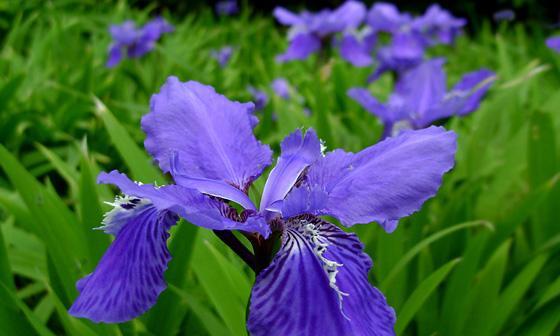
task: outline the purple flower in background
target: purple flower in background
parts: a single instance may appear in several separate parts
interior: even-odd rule
[[[293,13],[284,8],[280,7],[275,8],[274,13],[275,18],[282,24],[290,26],[289,39],[289,46],[285,53],[278,56],[277,60],[281,62],[293,60],[302,60],[321,49],[325,43],[328,43],[334,35],[352,29],[356,29],[362,22],[365,16],[366,10],[365,5],[357,1],[349,0],[336,9],[332,10],[326,9],[315,13],[304,11],[299,14]]]
[[[213,50],[211,51],[211,55],[219,64],[222,68],[226,66],[230,60],[232,56],[234,51],[233,47],[229,46],[224,46],[226,47],[223,47],[218,50]]]
[[[253,97],[253,101],[255,105],[255,111],[259,111],[264,109],[268,103],[268,96],[264,91],[260,90],[257,89],[250,85],[247,89],[252,96]]]
[[[465,19],[453,17],[450,12],[443,9],[438,4],[434,4],[429,7],[424,15],[415,19],[411,27],[421,33],[431,45],[438,44],[452,44],[457,36],[460,34],[462,28],[466,25],[467,21]]]
[[[379,118],[384,123],[384,130],[383,137],[394,135],[405,129],[419,129],[427,127],[437,120],[449,117],[454,115],[463,116],[476,110],[480,102],[495,78],[495,74],[487,69],[483,69],[465,74],[450,91],[446,93],[446,77],[443,67],[444,60],[439,58],[428,61],[405,73],[403,77],[397,82],[394,93],[390,97],[387,103],[383,104],[376,100],[366,88],[353,88],[348,91],[348,95],[362,105],[366,110]]]
[[[560,36],[554,36],[556,37],[551,37],[546,40],[546,43],[547,47],[559,53],[560,53]]]
[[[515,13],[513,10],[509,9],[504,9],[494,13],[493,17],[494,21],[498,22],[505,21],[511,21],[515,20]]]
[[[272,260],[263,264],[251,264],[257,275],[251,295],[247,327],[251,335],[394,335],[395,315],[382,293],[368,282],[368,273],[372,265],[356,235],[344,231],[320,217],[324,215],[335,217],[345,226],[376,221],[389,233],[395,229],[399,219],[417,211],[427,199],[435,195],[442,181],[442,176],[453,167],[456,148],[456,134],[439,127],[407,132],[353,154],[339,149],[323,155],[321,143],[313,130],[296,130],[282,141],[280,155],[266,180],[259,207],[247,196],[250,185],[272,162],[272,151],[256,139],[252,131],[258,120],[252,115],[254,104],[233,102],[215,92],[213,88],[192,81],[184,83],[171,76],[159,93],[152,96],[150,113],[141,120],[146,136],[145,147],[165,173],[170,173],[176,183],[159,187],[136,183],[116,171],[100,174],[99,182],[117,185],[125,195],[115,200],[113,209],[105,216],[103,229],[116,237],[94,271],[77,283],[79,295],[70,310],[70,314],[99,322],[124,322],[140,315],[154,305],[160,292],[165,289],[164,272],[171,257],[166,244],[169,228],[181,217],[196,225],[214,230],[239,230],[247,232],[255,251],[255,260]],[[279,238],[282,246],[273,257],[271,250]],[[243,210],[237,210],[230,203],[237,203]]]
[[[290,85],[286,79],[284,78],[275,78],[271,84],[271,87],[275,94],[282,98],[287,100],[290,99],[291,95],[291,89]]]
[[[106,65],[111,68],[117,65],[125,56],[131,58],[137,58],[142,56],[150,51],[154,48],[156,43],[164,33],[172,32],[175,29],[164,19],[158,17],[148,22],[141,28],[137,28],[134,22],[129,20],[119,25],[111,25],[109,31],[114,41],[109,48],[109,57]]]
[[[226,0],[224,1],[220,1],[216,3],[215,8],[217,14],[221,16],[229,16],[237,14],[239,11],[238,5],[236,0]]]

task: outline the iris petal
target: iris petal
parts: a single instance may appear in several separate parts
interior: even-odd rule
[[[301,60],[305,59],[313,53],[319,50],[321,46],[321,42],[319,38],[310,33],[299,33],[290,40],[288,48],[285,53],[277,56],[277,61],[282,62],[293,60]]]

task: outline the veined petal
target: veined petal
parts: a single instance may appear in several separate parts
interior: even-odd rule
[[[442,182],[442,176],[454,166],[454,158],[456,150],[456,136],[454,132],[448,131],[441,127],[432,127],[415,131],[405,131],[398,136],[390,138],[356,153],[347,153],[341,150],[335,150],[319,160],[308,169],[306,180],[310,187],[322,187],[328,196],[327,204],[321,213],[336,216],[345,226],[376,221],[388,231],[392,231],[395,227],[398,219],[409,215],[418,210],[426,200],[434,196]]]
[[[116,171],[108,173],[101,173],[98,178],[98,183],[112,184],[118,187],[126,195],[149,200],[160,211],[168,210],[184,218],[195,225],[214,230],[240,230],[250,232],[257,232],[266,237],[270,234],[270,229],[264,218],[254,211],[249,209],[239,214],[227,204],[221,201],[203,194],[197,190],[177,185],[170,185],[159,187],[147,184],[138,184],[132,181],[125,175]]]
[[[282,200],[291,189],[304,169],[321,157],[321,143],[313,129],[309,129],[304,136],[300,128],[285,138],[281,144],[281,153],[276,165],[271,172],[264,187],[260,207],[261,211],[265,209],[270,205],[278,200]]]
[[[159,93],[152,96],[151,103],[151,112],[142,118],[142,127],[146,134],[145,147],[158,163],[164,172],[170,172],[171,155],[178,153],[181,161],[182,173],[193,178],[204,178],[224,181],[243,190],[271,163],[272,152],[269,147],[260,143],[253,134],[254,119],[253,112],[254,104],[234,102],[219,94],[211,87],[192,81],[184,83],[172,76],[166,82]]]
[[[249,317],[247,323],[249,332],[254,336],[265,335],[273,336],[284,335],[394,335],[393,327],[395,320],[394,311],[387,304],[382,294],[369,284],[367,275],[371,265],[370,259],[363,253],[361,244],[354,235],[345,233],[331,224],[312,216],[305,216],[290,221],[284,234],[282,246],[269,267],[258,275],[251,297]]]
[[[299,33],[290,40],[288,48],[283,54],[277,56],[276,58],[278,62],[282,62],[294,60],[301,60],[305,59],[313,53],[319,50],[321,46],[321,42],[319,38],[309,33]]]
[[[78,282],[77,287],[80,294],[68,312],[73,316],[87,318],[95,322],[118,323],[130,320],[142,314],[154,305],[159,295],[166,287],[163,275],[171,258],[166,243],[168,236],[168,229],[177,222],[177,217],[166,211],[161,212],[151,205],[147,205],[139,208],[119,231],[115,239],[93,272]]]

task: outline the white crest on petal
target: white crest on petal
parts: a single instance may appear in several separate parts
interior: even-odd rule
[[[127,223],[129,219],[135,216],[141,210],[152,203],[149,200],[131,196],[125,195],[121,196],[116,196],[113,202],[105,202],[105,203],[114,207],[114,208],[106,213],[105,214],[100,227],[94,229],[102,230],[106,233],[111,234],[116,236],[122,227]]]

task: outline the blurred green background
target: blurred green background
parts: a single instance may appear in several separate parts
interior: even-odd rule
[[[97,227],[115,191],[94,181],[99,170],[120,169],[139,181],[166,183],[166,177],[161,176],[143,149],[139,120],[149,109],[149,99],[169,75],[213,85],[218,91],[235,100],[249,101],[248,84],[268,92],[272,100],[260,116],[257,136],[277,150],[279,141],[296,127],[314,127],[330,149],[340,147],[353,152],[375,143],[381,132],[381,124],[346,95],[347,88],[363,85],[371,69],[357,69],[342,61],[335,53],[326,64],[313,57],[305,61],[277,64],[273,57],[286,48],[285,32],[261,6],[257,12],[245,8],[238,16],[216,18],[211,7],[141,3],[78,2],[70,1],[46,1],[0,2],[0,335],[244,335],[246,306],[254,276],[238,257],[228,250],[212,233],[189,225],[177,225],[168,244],[174,257],[166,274],[169,286],[150,313],[122,325],[98,325],[71,317],[65,312],[77,294],[75,281],[91,271],[110,242],[110,236],[91,229]],[[464,119],[450,119],[445,125],[460,135],[455,169],[446,176],[441,191],[416,214],[404,220],[391,236],[373,224],[354,227],[375,263],[370,278],[397,311],[397,333],[407,335],[551,335],[560,333],[560,222],[559,150],[560,110],[560,56],[544,46],[544,38],[554,32],[546,23],[534,24],[551,13],[533,20],[494,24],[490,17],[478,16],[454,47],[438,47],[429,53],[447,57],[448,81],[454,84],[463,73],[487,66],[499,76],[479,110]],[[140,59],[126,60],[113,70],[105,67],[109,42],[108,25],[130,19],[142,23],[160,13],[176,26],[176,31],[163,37],[154,51]],[[276,76],[288,79],[297,98],[286,101],[272,94],[269,85]],[[231,62],[222,70],[209,52],[227,44],[236,47]],[[379,96],[388,96],[393,84],[388,75],[368,87]],[[262,190],[263,178],[255,183],[255,191]]]

